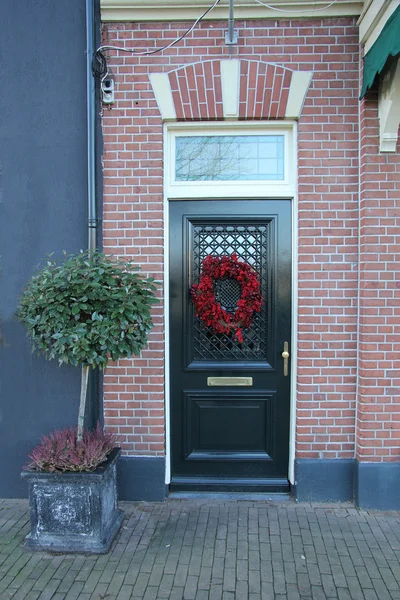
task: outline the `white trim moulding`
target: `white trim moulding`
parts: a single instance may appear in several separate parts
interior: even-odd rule
[[[210,0],[193,0],[189,2],[185,0],[101,0],[101,16],[103,22],[122,22],[131,21],[135,22],[152,21],[183,21],[196,19],[211,4]],[[352,16],[359,16],[363,9],[363,2],[351,0],[338,0],[331,6],[324,8],[329,4],[329,0],[317,0],[311,4],[316,10],[310,10],[310,2],[305,0],[274,0],[273,5],[282,10],[275,10],[257,3],[252,0],[235,0],[235,19],[261,19],[318,18]],[[228,19],[229,13],[229,0],[221,0],[220,4],[205,17],[208,20]],[[268,0],[264,1],[269,4]]]

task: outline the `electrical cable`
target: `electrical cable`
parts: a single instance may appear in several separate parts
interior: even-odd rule
[[[318,11],[322,11],[327,9],[336,3],[339,0],[334,0],[322,7],[311,9],[302,10],[296,11],[296,13],[301,14],[310,13],[314,13]],[[293,10],[288,10],[277,8],[277,7],[262,1],[263,0],[255,0],[255,2],[268,8],[275,11],[287,14],[289,14],[293,13]]]
[[[221,0],[215,0],[213,4],[199,17],[196,20],[188,30],[174,40],[168,44],[162,47],[149,51],[139,51],[132,49],[125,48],[117,46],[107,45],[100,46],[96,51],[95,56],[99,53],[104,59],[103,51],[112,50],[116,50],[133,54],[136,56],[148,56],[162,51],[168,49],[176,44],[187,36],[202,20],[206,15],[210,12],[219,4]],[[98,61],[101,62],[102,58]]]
[[[103,77],[107,72],[107,65],[105,56],[98,49],[93,56],[91,67],[92,67],[92,73],[94,77],[99,79]]]
[[[99,47],[94,53],[92,61],[92,72],[94,77],[101,79],[101,83],[105,80],[108,74],[107,61],[103,53],[104,51],[115,50],[132,54],[136,56],[149,56],[170,48],[179,42],[192,32],[197,25],[204,19],[206,15],[210,12],[219,4],[221,0],[215,0],[213,4],[199,17],[196,20],[188,30],[171,42],[165,46],[148,51],[139,51],[118,46],[110,45],[104,45]],[[306,13],[313,13],[325,10],[335,4],[339,0],[333,0],[325,6],[308,10],[296,11],[301,14]],[[253,0],[257,3],[275,11],[287,14],[291,13],[292,11],[278,8],[261,0]]]

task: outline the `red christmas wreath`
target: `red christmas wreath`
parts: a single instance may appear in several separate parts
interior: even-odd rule
[[[260,312],[263,300],[260,291],[260,284],[257,274],[249,264],[239,261],[237,255],[216,257],[209,255],[203,261],[199,284],[193,284],[191,290],[191,297],[195,307],[196,316],[215,332],[228,334],[235,330],[235,337],[242,344],[243,336],[242,329],[251,325],[254,314]],[[214,283],[217,279],[236,279],[241,287],[241,296],[237,303],[235,312],[231,313],[223,309],[215,296]]]

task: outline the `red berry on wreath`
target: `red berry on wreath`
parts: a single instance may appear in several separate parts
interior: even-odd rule
[[[191,285],[191,297],[195,308],[196,316],[212,329],[214,333],[227,334],[234,332],[234,337],[239,343],[243,343],[243,328],[250,327],[255,314],[260,312],[263,300],[260,291],[260,283],[256,271],[247,263],[240,261],[235,253],[230,256],[226,255],[219,257],[209,255],[203,260],[199,283]],[[230,312],[222,307],[215,295],[215,282],[228,279],[234,280],[239,283],[241,292],[240,298],[236,303],[235,311]]]

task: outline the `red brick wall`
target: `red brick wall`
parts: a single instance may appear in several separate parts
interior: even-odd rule
[[[132,74],[132,66],[126,66],[123,60],[119,59],[112,62],[113,71],[116,75],[117,103],[111,110],[104,109],[103,120],[104,152],[103,156],[104,192],[103,224],[104,250],[108,253],[133,257],[144,273],[151,275],[162,284],[163,279],[163,245],[162,130],[159,116],[154,107],[153,95],[150,91],[146,74],[138,78]],[[126,454],[155,455],[164,455],[164,329],[162,291],[162,285],[158,289],[161,302],[153,310],[155,326],[149,336],[149,346],[136,360],[122,360],[108,367],[104,379],[104,412],[106,425],[118,432],[124,441],[123,447]],[[143,68],[137,66],[135,70],[143,72]]]
[[[295,70],[313,70],[314,74],[299,125],[299,224],[298,380],[292,384],[297,388],[297,456],[302,457],[346,458],[354,456],[354,436],[356,381],[358,185],[358,34],[354,19],[237,22],[240,43],[233,50],[234,56],[277,63]],[[175,47],[151,57],[138,57],[110,52],[110,65],[115,76],[117,101],[111,110],[104,109],[104,245],[107,252],[133,256],[143,269],[160,280],[163,275],[162,180],[162,124],[148,77],[150,72],[165,71],[206,58],[223,59],[230,57],[224,41],[226,23],[205,22]],[[164,441],[163,400],[163,304],[156,309],[157,325],[150,337],[150,346],[138,360],[125,360],[109,368],[105,375],[105,417],[107,425],[118,430],[126,440],[125,449],[128,454],[162,454]],[[151,49],[173,39],[186,28],[187,24],[105,24],[104,43]]]
[[[325,21],[331,26],[314,29],[315,37],[313,46],[299,49],[313,65],[315,72],[299,124],[299,153],[298,157],[299,197],[299,279],[297,417],[297,456],[304,458],[352,458],[354,454],[354,428],[356,371],[357,275],[357,245],[358,227],[357,212],[358,188],[358,40],[356,27],[344,25],[345,21]]]
[[[361,140],[360,207],[360,278],[359,377],[357,427],[357,458],[361,461],[398,461],[400,457],[400,148],[398,144],[396,153],[379,153],[379,130],[377,92],[369,92],[360,106]]]

